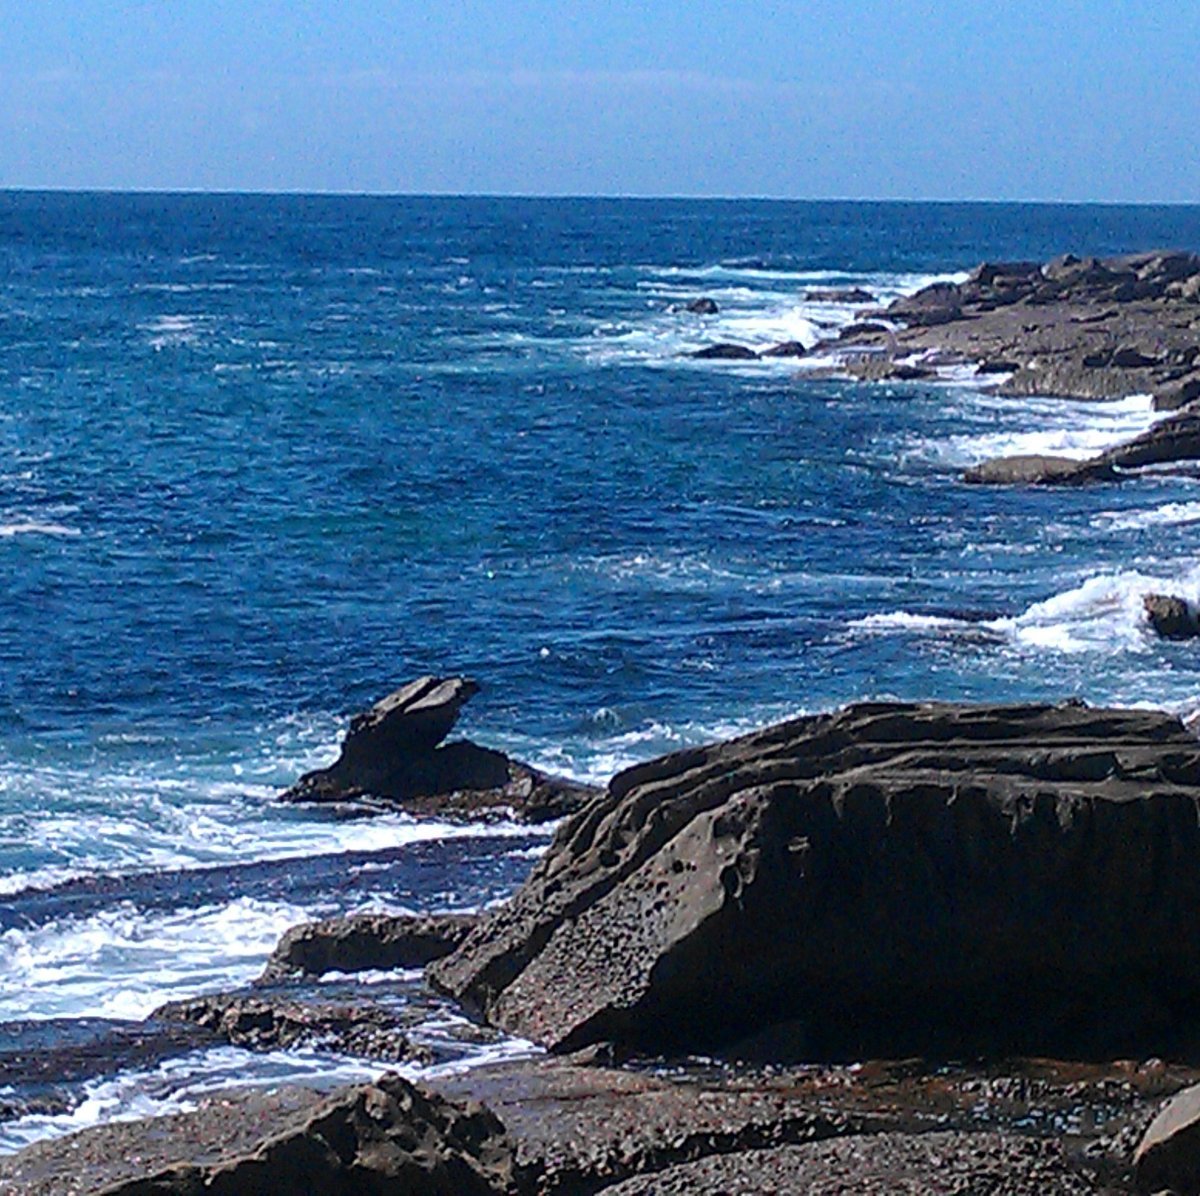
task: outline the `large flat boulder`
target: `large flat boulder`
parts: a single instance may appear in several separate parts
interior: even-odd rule
[[[1200,938],[1179,931],[1200,918],[1200,745],[1177,719],[1155,712],[1088,708],[1080,704],[999,706],[880,702],[794,720],[739,739],[672,754],[617,775],[605,795],[567,822],[522,889],[428,972],[436,986],[478,1008],[492,1023],[560,1051],[606,1041],[657,1052],[711,1050],[771,1057],[888,1056],[924,1052],[1152,1050],[1200,1012]]]

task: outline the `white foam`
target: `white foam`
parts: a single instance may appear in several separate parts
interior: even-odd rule
[[[956,393],[958,414],[970,422],[989,427],[987,431],[923,438],[911,442],[910,454],[959,469],[990,458],[1017,455],[1052,455],[1084,460],[1147,431],[1162,415],[1154,411],[1151,396],[1135,395],[1113,402],[1091,402],[1038,398],[1027,399],[1001,398],[965,389]]]
[[[851,624],[852,629],[867,633],[937,633],[965,628],[982,628],[1021,648],[1068,654],[1095,652],[1105,654],[1149,652],[1155,642],[1142,602],[1144,594],[1163,591],[1200,604],[1200,566],[1186,561],[1175,573],[1149,574],[1133,571],[1106,573],[1086,578],[1073,587],[1034,603],[1018,616],[974,622],[900,611],[868,616]]]
[[[34,535],[60,537],[77,537],[82,534],[80,530],[63,524],[26,520],[8,523],[0,523],[0,538],[8,538],[26,535]]]
[[[1099,512],[1091,519],[1092,525],[1098,528],[1117,531],[1138,530],[1162,526],[1180,526],[1200,522],[1200,502],[1172,502],[1152,508]]]
[[[0,934],[0,1021],[62,1017],[142,1018],[165,1001],[244,984],[256,977],[283,932],[317,912],[290,903],[264,901],[243,897],[222,905],[147,914],[130,903],[120,903],[84,918],[55,921],[31,929],[13,928]]]

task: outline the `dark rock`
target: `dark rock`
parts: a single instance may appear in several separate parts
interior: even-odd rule
[[[805,292],[805,300],[811,302],[820,302],[844,304],[864,304],[876,302],[876,297],[871,292],[856,287],[840,289],[836,288],[812,289]]]
[[[937,376],[936,370],[924,366],[894,361],[881,355],[849,362],[844,365],[845,372],[860,380],[867,381],[913,381],[930,379]]]
[[[1008,280],[1013,280],[1032,283],[1039,280],[1042,275],[1041,263],[1027,261],[1015,262],[985,262],[978,266],[968,277],[968,284],[974,284],[983,287],[1002,285]]]
[[[692,313],[706,315],[714,315],[719,313],[719,305],[711,297],[701,297],[689,302],[686,306],[686,310]]]
[[[1195,373],[1188,376],[1170,380],[1164,384],[1155,386],[1153,390],[1154,398],[1153,405],[1156,410],[1165,411],[1174,411],[1200,400],[1200,373]]]
[[[116,1196],[260,1196],[299,1193],[309,1196],[377,1196],[402,1191],[407,1196],[501,1196],[522,1186],[503,1127],[491,1113],[475,1106],[458,1106],[395,1075],[386,1075],[373,1083],[339,1090],[327,1096],[302,1088],[285,1086],[259,1092],[219,1093],[204,1099],[195,1111],[168,1117],[109,1123],[66,1137],[37,1143],[0,1160],[0,1190],[7,1196],[79,1196],[82,1192]]]
[[[876,334],[888,334],[892,331],[889,325],[872,321],[861,321],[847,325],[841,329],[838,340],[846,340]]]
[[[281,998],[231,993],[219,994],[168,1003],[155,1010],[151,1019],[192,1023],[210,1032],[215,1038],[256,1052],[305,1046],[391,1062],[431,1062],[433,1057],[428,1049],[414,1044],[402,1033],[399,1023],[380,1005],[360,1003],[300,1002]]]
[[[1072,458],[1034,454],[1013,456],[989,460],[972,467],[964,472],[963,481],[972,484],[1012,485],[1074,485],[1097,481],[1111,481],[1116,479],[1116,473],[1110,465],[1090,460],[1083,461]]]
[[[697,350],[689,354],[692,358],[701,359],[742,360],[757,359],[757,354],[752,350],[744,346],[730,343],[718,343]]]
[[[1153,425],[1148,431],[1128,442],[1105,452],[1100,459],[1120,469],[1132,469],[1148,466],[1200,459],[1200,411],[1194,407],[1187,407]]]
[[[376,969],[419,968],[451,952],[463,941],[478,919],[476,914],[406,915],[360,914],[306,923],[292,927],[284,933],[267,963],[259,983],[269,983],[297,975],[319,976],[332,971],[349,973]]]
[[[435,678],[427,675],[390,694],[365,713],[354,716],[336,763],[306,774],[281,796],[281,801],[346,802],[371,798],[398,805],[418,815],[478,816],[510,810],[516,818],[533,823],[555,819],[577,809],[594,795],[594,789],[541,773],[498,752],[464,740],[442,745],[465,702],[479,690],[477,683],[467,678]]]
[[[1200,746],[1177,719],[1153,712],[1090,709],[1080,705],[999,707],[879,703],[792,721],[734,741],[677,753],[618,774],[600,799],[564,825],[522,889],[427,973],[437,986],[479,1008],[492,1023],[562,1052],[603,1040],[650,1051],[715,1050],[772,1027],[779,1055],[879,1057],[942,1051],[1148,1051],[1200,1012],[1200,940],[1178,932],[1200,916],[1200,870],[1178,864],[1200,854]]]
[[[1151,593],[1143,596],[1143,605],[1152,626],[1159,636],[1169,639],[1179,639],[1192,638],[1200,635],[1200,613],[1184,599],[1177,596]]]
[[[1139,1190],[1150,1193],[1168,1190],[1181,1196],[1192,1196],[1200,1191],[1200,1085],[1195,1085],[1176,1095],[1166,1103],[1147,1129],[1134,1155],[1135,1174]]]
[[[787,341],[764,350],[760,355],[765,358],[773,358],[788,357],[792,358],[805,356],[807,352],[805,345],[797,341]]]
[[[1012,360],[998,358],[981,360],[977,365],[977,374],[994,374],[1011,373],[1020,368],[1019,363]]]

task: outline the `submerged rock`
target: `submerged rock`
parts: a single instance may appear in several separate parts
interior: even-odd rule
[[[335,764],[305,774],[280,797],[289,802],[344,802],[367,798],[398,804],[416,814],[469,816],[509,810],[520,820],[537,823],[561,817],[581,807],[595,792],[592,788],[541,773],[498,752],[464,740],[443,744],[464,704],[480,690],[472,679],[423,676],[377,702],[369,711],[354,716]]]
[[[522,889],[428,972],[437,987],[476,1006],[494,1024],[562,1052],[603,1040],[650,1051],[751,1051],[753,1057],[892,1056],[910,1053],[1153,1049],[1200,1012],[1200,940],[1180,933],[1200,912],[1200,745],[1175,718],[1155,712],[1091,709],[1079,705],[991,707],[878,703],[792,721],[733,741],[676,753],[617,774],[604,797],[566,823]]]
[[[474,914],[408,915],[360,914],[306,923],[287,929],[267,962],[259,983],[269,983],[298,975],[319,976],[333,971],[350,973],[372,969],[420,968],[450,953],[462,942],[479,918]]]
[[[63,1138],[40,1142],[0,1160],[0,1190],[7,1196],[78,1196],[86,1192],[109,1196],[234,1196],[271,1193],[340,1196],[402,1192],[409,1196],[498,1196],[518,1188],[517,1168],[502,1126],[492,1113],[473,1105],[458,1105],[392,1074],[372,1083],[341,1089],[327,1096],[303,1088],[284,1086],[265,1091],[223,1092],[204,1098],[195,1111],[167,1117],[109,1123]]]
[[[708,315],[714,315],[719,313],[719,306],[711,297],[703,296],[689,302],[686,306],[686,311],[697,314]]]

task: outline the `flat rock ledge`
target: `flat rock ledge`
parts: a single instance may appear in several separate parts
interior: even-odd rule
[[[268,984],[300,976],[320,976],[332,972],[356,973],[364,971],[423,967],[455,950],[478,922],[478,914],[403,915],[361,914],[304,923],[288,929],[282,936],[257,983]]]
[[[300,1002],[281,997],[239,993],[223,993],[167,1003],[154,1011],[150,1018],[166,1022],[185,1022],[200,1027],[219,1040],[248,1050],[263,1051],[304,1047],[328,1050],[389,1063],[431,1063],[434,1055],[428,1048],[413,1043],[405,1034],[401,1025],[383,1006],[365,1001],[340,1001]]]
[[[510,814],[519,821],[538,823],[557,819],[582,807],[597,791],[589,787],[550,776],[495,751],[465,740],[443,743],[466,702],[479,691],[478,683],[469,678],[423,676],[386,696],[367,711],[353,717],[334,765],[307,773],[280,796],[287,802],[357,803],[400,808],[417,815],[475,818]]]
[[[473,1007],[494,1024],[562,1053],[602,1042],[654,1053],[703,1052],[766,1060],[1100,1052],[1090,1057],[1159,1053],[1193,1030],[1200,1012],[1200,939],[1178,931],[1200,918],[1200,744],[1176,718],[1150,711],[1095,709],[1073,702],[1060,705],[977,706],[940,703],[872,703],[788,722],[735,740],[670,755],[616,775],[604,797],[565,823],[521,890],[427,973],[437,987]]]

